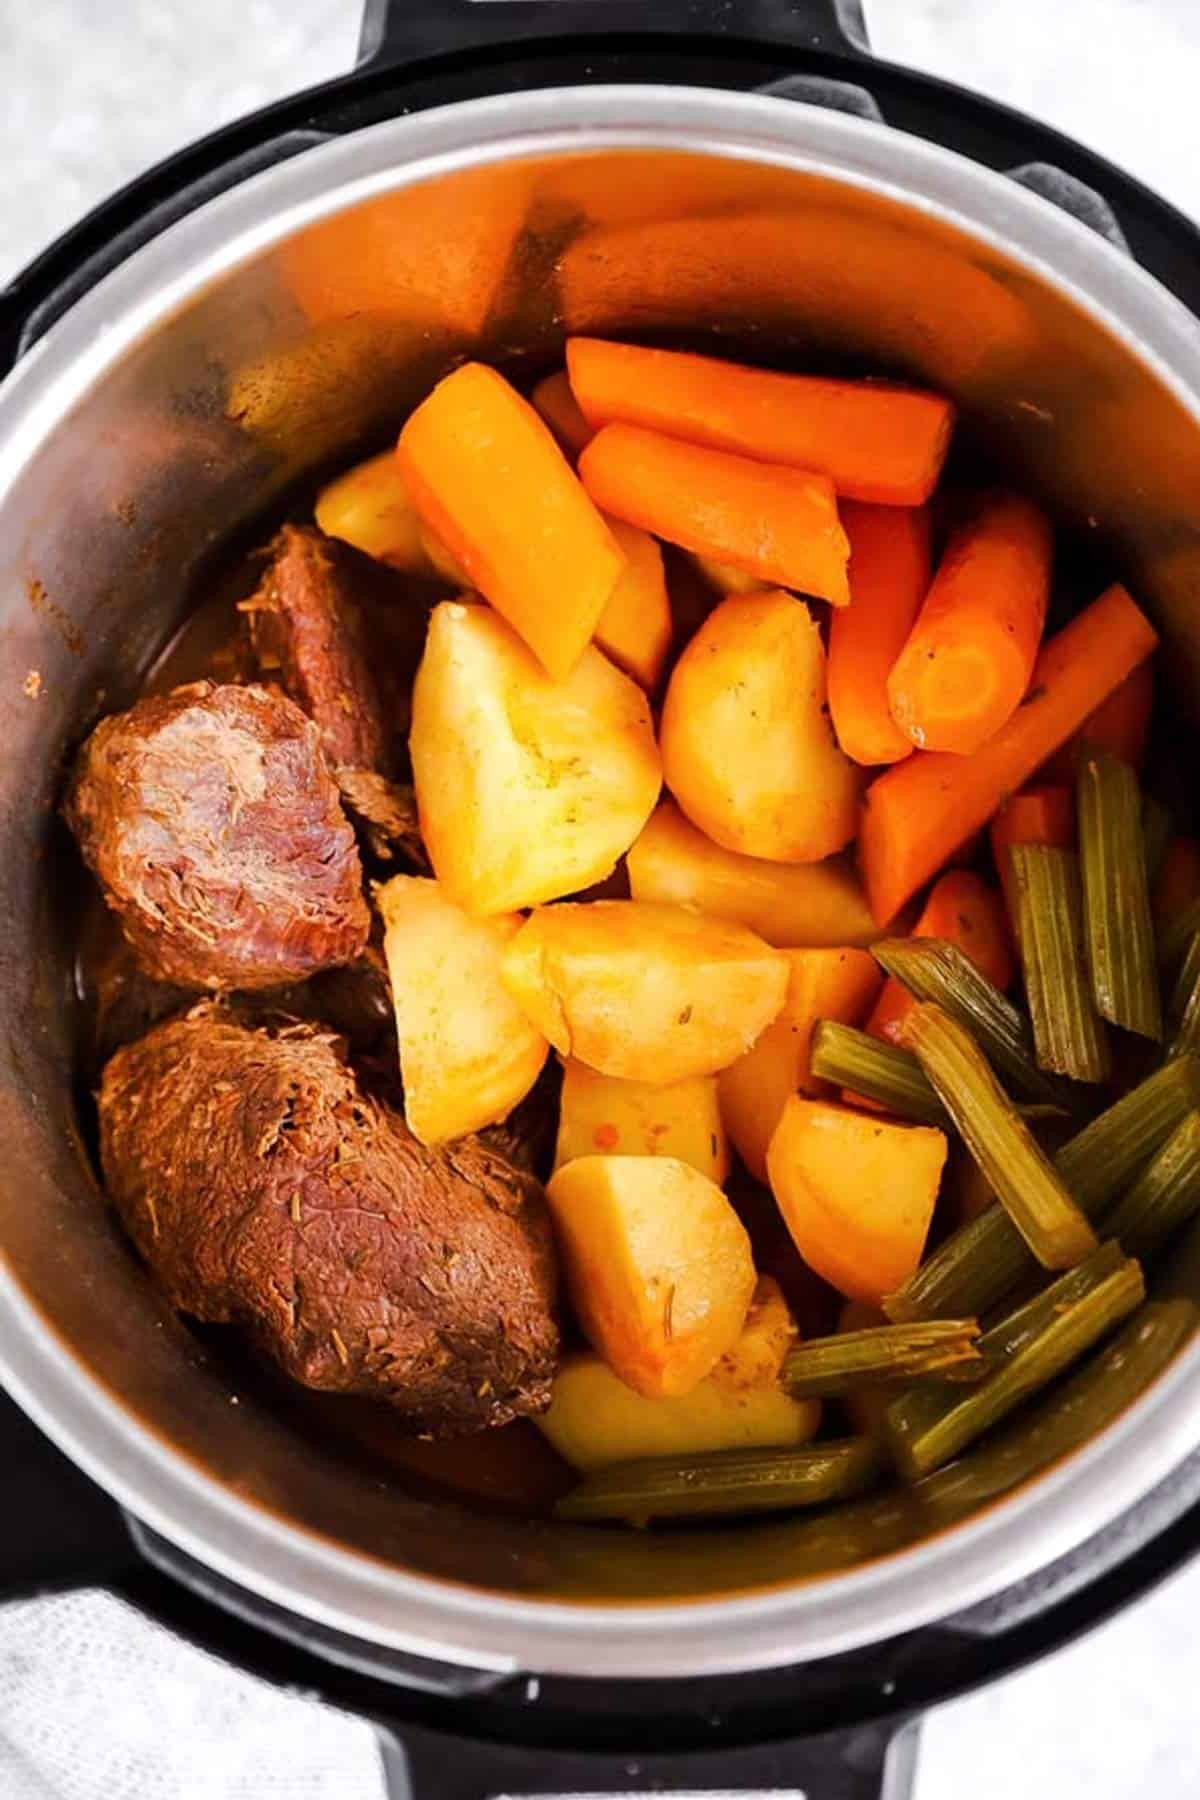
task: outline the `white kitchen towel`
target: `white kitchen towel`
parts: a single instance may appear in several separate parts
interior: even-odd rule
[[[304,1697],[245,1676],[180,1640],[107,1592],[89,1591],[0,1607],[0,1800],[385,1800],[378,1744],[368,1725]]]

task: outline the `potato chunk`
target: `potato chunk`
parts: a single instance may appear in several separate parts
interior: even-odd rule
[[[555,1167],[581,1156],[600,1154],[672,1156],[690,1164],[720,1186],[729,1170],[728,1145],[718,1103],[716,1078],[708,1074],[665,1085],[621,1080],[599,1073],[578,1060],[565,1061]]]
[[[626,523],[606,516],[606,522],[625,558],[625,569],[616,582],[595,629],[595,644],[648,692],[653,692],[660,680],[672,642],[673,624],[660,545],[652,535]]]
[[[398,875],[376,891],[376,899],[386,927],[384,945],[395,1009],[407,1125],[420,1141],[430,1146],[501,1121],[533,1087],[550,1046],[519,1009],[499,978],[502,950],[524,923],[518,914],[476,920],[447,899],[435,880]]]
[[[923,1252],[947,1150],[946,1136],[938,1129],[903,1125],[796,1095],[788,1101],[766,1154],[770,1184],[801,1257],[820,1276],[848,1298],[877,1304],[914,1272]]]
[[[787,863],[812,863],[843,849],[855,832],[860,774],[834,741],[826,701],[826,660],[818,626],[802,602],[779,590],[722,601],[692,639],[671,675],[663,710],[661,740],[665,781],[685,814],[717,843],[741,854]]]
[[[604,1074],[632,1081],[678,1082],[725,1067],[743,1053],[782,1008],[788,977],[787,960],[745,929],[674,907],[631,901],[601,901],[543,908],[534,913],[504,951],[503,979],[532,1022],[560,1050]]]
[[[430,576],[435,572],[424,547],[420,518],[406,487],[393,449],[359,463],[327,484],[318,495],[314,510],[316,522],[325,535],[340,539],[368,555],[413,575]]]
[[[756,575],[714,558],[694,553],[690,559],[706,583],[717,593],[724,597],[762,592],[772,585]]]
[[[866,946],[885,934],[872,918],[859,879],[847,859],[840,856],[809,864],[785,865],[743,855],[721,848],[688,821],[673,803],[665,801],[656,811],[627,855],[627,868],[634,899],[688,905],[713,916],[744,925],[776,947]]]
[[[563,1457],[577,1469],[588,1470],[628,1460],[674,1454],[687,1455],[736,1448],[796,1446],[812,1438],[821,1420],[820,1401],[791,1399],[776,1382],[780,1361],[795,1331],[776,1283],[766,1276],[760,1279],[744,1330],[726,1357],[686,1395],[650,1400],[625,1384],[595,1352],[578,1353],[565,1359],[556,1375],[550,1409],[536,1420],[541,1430]],[[784,1333],[773,1367],[761,1363],[762,1330],[757,1321],[763,1312],[782,1312]],[[727,1363],[741,1361],[754,1370],[753,1378],[732,1383],[725,1372]],[[752,1344],[742,1359],[742,1346],[750,1339]]]
[[[788,1350],[797,1339],[797,1327],[779,1282],[771,1275],[759,1275],[742,1330],[734,1343],[714,1367],[711,1379],[734,1391],[760,1388],[776,1382]]]
[[[795,1447],[813,1438],[820,1421],[820,1402],[792,1400],[777,1384],[739,1390],[730,1389],[711,1374],[682,1396],[647,1398],[623,1382],[602,1358],[589,1351],[566,1357],[555,1379],[550,1407],[535,1422],[562,1457],[581,1472],[635,1459],[763,1447]]]
[[[564,682],[553,682],[503,619],[486,607],[451,600],[435,608],[414,690],[410,746],[423,836],[435,871],[448,896],[474,914],[504,913],[562,896],[604,879],[639,833],[659,794],[661,774],[648,703],[641,689],[590,646]]]
[[[811,1075],[809,1064],[810,1043],[817,1020],[825,1018],[858,1025],[867,1014],[882,985],[882,970],[867,950],[846,948],[793,950],[786,952],[791,972],[783,1010],[742,1057],[719,1076],[720,1104],[725,1124],[742,1159],[758,1181],[767,1182],[767,1149],[788,1098],[799,1090],[810,1094],[829,1093],[831,1088]]]
[[[685,1395],[706,1376],[740,1336],[756,1284],[749,1237],[722,1190],[687,1164],[674,1158],[596,1156],[577,1159],[556,1171],[547,1192],[573,1304],[588,1341],[626,1385],[650,1398]]]

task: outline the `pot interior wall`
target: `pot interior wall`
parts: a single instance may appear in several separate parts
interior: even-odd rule
[[[7,743],[0,788],[5,863],[0,874],[0,1140],[5,1146],[0,1235],[8,1267],[68,1353],[157,1436],[241,1496],[345,1545],[416,1571],[534,1596],[654,1598],[732,1591],[849,1565],[946,1524],[1035,1471],[1062,1445],[1044,1411],[932,1508],[888,1495],[835,1516],[659,1537],[561,1528],[477,1506],[462,1530],[440,1502],[296,1422],[267,1392],[236,1383],[225,1353],[169,1317],[107,1215],[90,1166],[71,960],[81,901],[77,865],[55,813],[64,758],[99,713],[125,704],[216,564],[298,483],[384,442],[438,373],[468,352],[530,370],[552,365],[567,332],[618,333],[739,353],[779,366],[866,369],[924,380],[958,398],[968,446],[1043,496],[1069,528],[1097,545],[1096,566],[1119,568],[1161,624],[1169,647],[1162,660],[1184,700],[1198,691],[1200,635],[1191,596],[1200,572],[1200,433],[1193,418],[1125,345],[1035,274],[918,210],[810,174],[718,157],[620,151],[496,165],[381,196],[329,218],[214,281],[108,368],[45,440],[4,501],[0,556]]]

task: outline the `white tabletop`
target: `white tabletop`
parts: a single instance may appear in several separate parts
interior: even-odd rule
[[[347,67],[352,60],[359,12],[354,0],[0,0],[0,167],[5,172],[0,282],[92,203],[146,165],[218,124]],[[942,1710],[926,1723],[916,1800],[1042,1800],[1123,1800],[1152,1793],[1156,1800],[1191,1800],[1200,1789],[1194,1681],[1200,1668],[1200,1572],[1199,1566],[1082,1643],[1024,1674]],[[951,77],[1044,118],[1104,152],[1193,213],[1200,213],[1196,120],[1200,83],[1200,0],[867,0],[868,24],[879,55]]]

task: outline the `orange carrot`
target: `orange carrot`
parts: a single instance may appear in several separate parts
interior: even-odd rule
[[[970,754],[988,742],[1013,714],[1027,689],[1044,626],[1052,559],[1052,531],[1046,518],[1030,501],[1013,494],[990,495],[974,517],[953,535],[911,633],[899,655],[887,685],[894,721],[913,743],[928,750]]]
[[[836,613],[831,622],[828,655],[828,696],[835,733],[845,754],[862,765],[891,764],[911,754],[914,745],[892,720],[887,691],[888,675],[921,607],[930,579],[930,523],[926,510],[864,505],[848,502],[838,508],[850,545],[850,606]]]
[[[1004,992],[1011,984],[1015,971],[1012,945],[1002,896],[979,876],[968,870],[950,870],[936,881],[914,928],[914,935],[944,939],[957,944],[993,985]],[[899,1026],[914,1003],[907,989],[893,977],[887,979],[865,1028],[874,1035],[899,1044]]]
[[[1147,659],[1088,717],[1073,738],[1047,763],[1040,776],[1047,782],[1075,785],[1082,757],[1089,752],[1106,751],[1139,770],[1143,764],[1153,704],[1154,684],[1153,662]]]
[[[566,346],[570,383],[582,412],[594,427],[620,421],[717,449],[827,474],[840,494],[863,501],[910,507],[922,505],[934,491],[949,444],[955,412],[951,403],[939,395],[904,387],[770,372],[709,357],[573,337]]]
[[[941,938],[957,944],[983,974],[1002,992],[1010,986],[1016,970],[1004,902],[1000,894],[979,876],[969,870],[953,869],[943,874],[933,886],[913,930],[914,935]],[[901,1024],[915,1003],[909,992],[895,977],[887,977],[864,1027],[870,1034],[899,1045]],[[848,1090],[842,1096],[847,1103],[874,1109],[876,1104]]]
[[[1153,898],[1154,915],[1157,923],[1166,925],[1200,897],[1200,842],[1193,838],[1180,836],[1169,839],[1154,887]]]
[[[888,770],[871,785],[864,799],[859,838],[860,860],[874,917],[883,924],[940,868],[963,838],[986,822],[1008,794],[1018,790],[1095,708],[1097,695],[1106,696],[1157,647],[1156,632],[1123,586],[1113,585],[1045,645],[1038,658],[1027,699],[1000,732],[972,757],[921,752]]]
[[[1066,849],[1075,845],[1075,803],[1073,787],[1037,786],[1016,794],[1001,806],[992,821],[990,832],[992,852],[1005,895],[1009,919],[1015,933],[1017,915],[1010,852],[1013,845],[1036,844]]]
[[[850,599],[846,572],[848,544],[838,518],[833,486],[826,476],[762,463],[685,443],[629,425],[605,426],[582,453],[578,469],[585,488],[599,508],[686,549],[724,561],[776,584],[843,605]]]
[[[565,452],[576,459],[594,435],[594,428],[583,415],[576,401],[565,371],[559,371],[544,378],[532,389],[531,402]]]
[[[1043,512],[1015,493],[997,493],[984,502],[970,522],[955,531],[909,636],[887,680],[887,699],[899,728],[924,751],[954,751],[966,757],[995,735],[1020,704],[1040,644],[1051,583],[1052,531]]]
[[[621,550],[535,409],[492,369],[474,362],[461,366],[439,384],[405,424],[396,447],[402,473],[417,510],[471,581],[526,642],[554,680],[565,680],[583,652],[625,566]]]

